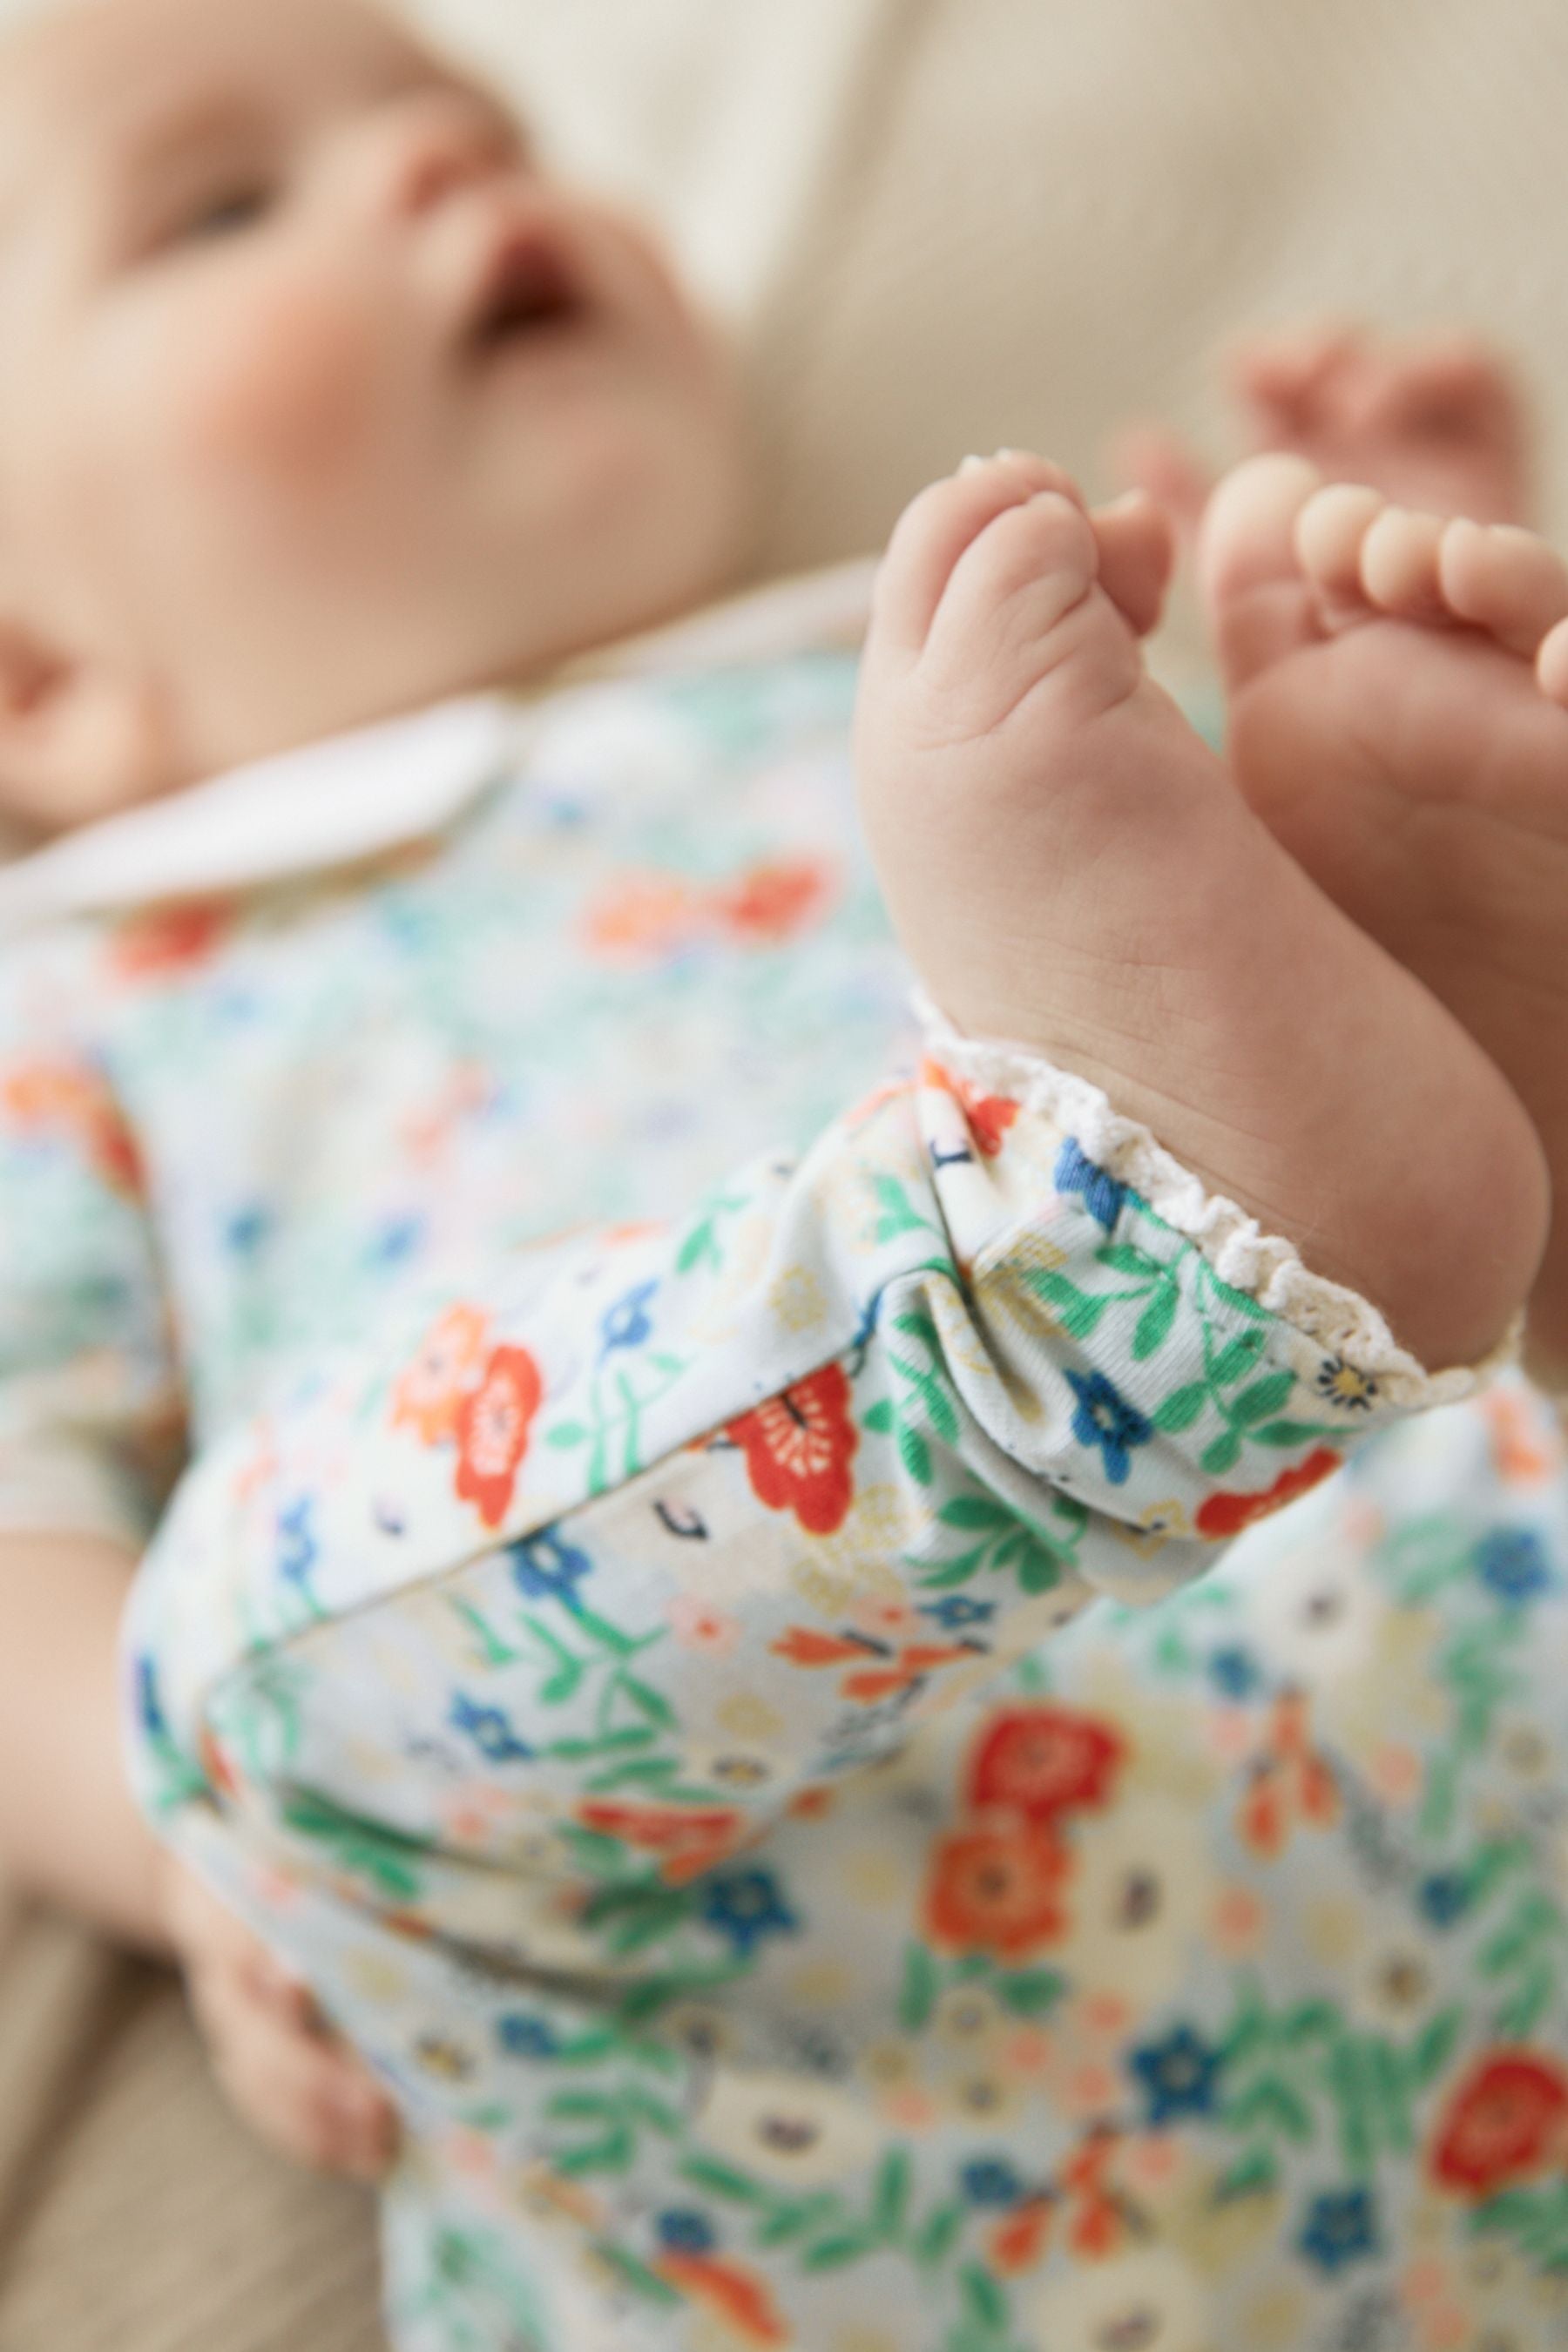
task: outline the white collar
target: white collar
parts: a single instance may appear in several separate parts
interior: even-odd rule
[[[437,831],[473,798],[522,764],[552,694],[490,694],[455,699],[249,764],[81,829],[0,869],[0,940],[66,915],[228,890],[351,863]],[[853,643],[864,623],[872,567],[856,562],[749,594],[575,665],[550,682],[553,689],[689,667],[718,667],[766,657],[812,643]]]

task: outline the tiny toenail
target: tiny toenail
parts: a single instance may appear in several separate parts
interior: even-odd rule
[[[1012,446],[1001,446],[994,453],[994,461],[1016,461],[1026,454]]]
[[[978,455],[971,454],[965,456],[961,461],[956,470],[958,475],[962,477],[981,469],[990,461]]]

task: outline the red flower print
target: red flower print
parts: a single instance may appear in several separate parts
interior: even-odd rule
[[[1108,1803],[1125,1750],[1119,1734],[1095,1717],[1058,1705],[1031,1704],[1005,1709],[991,1718],[971,1754],[969,1800],[975,1808],[1005,1806],[1042,1820],[1079,1808],[1099,1808]]]
[[[733,1808],[663,1806],[605,1801],[583,1802],[577,1809],[582,1826],[636,1848],[662,1855],[661,1874],[671,1884],[681,1884],[707,1870],[733,1852],[745,1828],[744,1817]]]
[[[725,929],[768,942],[786,940],[805,929],[821,908],[829,893],[829,877],[815,861],[801,860],[759,866],[714,896],[714,908]]]
[[[394,1388],[393,1426],[413,1426],[425,1444],[432,1447],[456,1435],[459,1412],[465,1395],[479,1378],[489,1328],[489,1318],[477,1307],[460,1305],[448,1310],[426,1333],[413,1361]]]
[[[1016,1101],[1003,1097],[982,1096],[977,1089],[956,1076],[936,1062],[928,1060],[921,1067],[921,1083],[952,1095],[962,1106],[973,1139],[984,1158],[994,1158],[999,1153],[1005,1136],[1018,1117],[1020,1107]]]
[[[518,1469],[527,1451],[531,1424],[542,1399],[542,1385],[535,1361],[525,1349],[503,1346],[491,1352],[479,1386],[462,1397],[453,1428],[460,1452],[454,1489],[460,1499],[473,1503],[487,1528],[498,1527],[511,1500]]]
[[[39,1062],[16,1068],[0,1087],[0,1109],[22,1129],[54,1133],[73,1142],[100,1179],[114,1192],[134,1197],[143,1190],[143,1172],[136,1139],[105,1081],[93,1070],[71,1065]]]
[[[1330,1449],[1320,1446],[1300,1465],[1283,1472],[1267,1491],[1248,1494],[1214,1494],[1202,1505],[1196,1515],[1196,1528],[1205,1537],[1219,1539],[1233,1538],[1250,1525],[1281,1508],[1327,1478],[1341,1465],[1341,1455]]]
[[[110,967],[122,978],[143,979],[193,969],[211,957],[234,918],[230,901],[192,899],[153,908],[132,917],[117,928],[110,946]]]
[[[727,1426],[724,1433],[745,1453],[751,1485],[759,1500],[773,1510],[792,1509],[803,1528],[819,1536],[834,1532],[847,1516],[853,1491],[849,1465],[858,1446],[858,1433],[849,1417],[850,1386],[841,1365],[832,1363]]]
[[[1548,2167],[1568,2163],[1568,2070],[1557,2060],[1528,2048],[1499,2049],[1477,2063],[1457,2087],[1440,2118],[1430,2162],[1434,2179],[1457,2194],[1479,2201]]]
[[[737,2263],[710,2254],[668,2251],[659,2256],[655,2268],[687,2297],[712,2311],[727,2335],[742,2346],[763,2347],[788,2346],[793,2336],[780,2316],[766,2282]]]
[[[1047,1822],[1005,1819],[968,1827],[942,1841],[936,1849],[925,1898],[924,1925],[933,1943],[951,1951],[986,1951],[1007,1960],[1017,1959],[1061,1933],[1065,1921],[1059,1898],[1071,1864],[1069,1856]]]
[[[1033,2198],[1020,2204],[992,2230],[986,2252],[993,2268],[1006,2276],[1033,2268],[1046,2250],[1055,2202],[1049,2198]]]

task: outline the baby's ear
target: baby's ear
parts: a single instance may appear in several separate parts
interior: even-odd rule
[[[60,832],[143,798],[167,782],[160,737],[144,685],[94,661],[75,659],[15,614],[0,610],[0,814],[44,833]]]

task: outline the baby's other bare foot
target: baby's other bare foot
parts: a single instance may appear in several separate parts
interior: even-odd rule
[[[1328,478],[1369,484],[1401,504],[1491,522],[1524,522],[1531,509],[1531,425],[1517,376],[1497,353],[1473,336],[1435,335],[1403,343],[1382,341],[1352,325],[1310,326],[1256,338],[1237,349],[1226,371],[1248,448],[1303,456]],[[1196,526],[1214,483],[1209,472],[1179,437],[1155,425],[1131,429],[1118,442],[1120,470],[1170,509],[1186,528]]]
[[[1440,997],[1510,1080],[1542,1137],[1559,1199],[1568,1203],[1568,568],[1531,533],[1395,508],[1371,488],[1327,485],[1301,460],[1261,457],[1237,470],[1213,499],[1200,551],[1200,576],[1230,695],[1232,759],[1247,797],[1278,838],[1340,907]],[[1531,1350],[1544,1375],[1568,1372],[1568,1214],[1558,1217],[1531,1306]]]
[[[1470,1360],[1494,1343],[1530,1283],[1545,1224],[1545,1182],[1535,1135],[1510,1087],[1432,995],[1333,907],[1250,812],[1226,770],[1144,672],[1129,607],[1142,623],[1169,558],[1156,519],[1138,509],[1091,517],[1069,480],[1040,460],[1011,456],[972,467],[922,494],[898,525],[879,582],[856,727],[866,825],[893,915],[915,965],[942,1009],[968,1033],[1023,1044],[1096,1082],[1212,1185],[1298,1243],[1315,1268],[1371,1296],[1411,1349],[1431,1365]],[[1500,1185],[1500,1247],[1473,1246]]]

